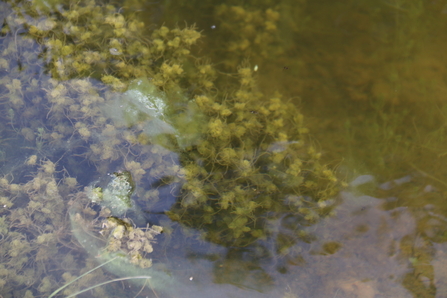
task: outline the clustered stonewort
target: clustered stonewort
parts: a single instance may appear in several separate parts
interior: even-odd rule
[[[261,237],[268,236],[265,219],[275,213],[279,217],[288,212],[300,219],[301,224],[305,225],[316,222],[319,218],[329,213],[340,184],[333,171],[320,163],[320,154],[306,139],[308,131],[303,122],[303,116],[293,104],[282,101],[279,94],[266,100],[257,90],[253,71],[247,66],[238,68],[239,87],[230,95],[222,97],[205,94],[196,95],[195,100],[200,109],[208,116],[207,130],[198,145],[181,155],[181,163],[183,167],[185,178],[179,201],[168,213],[171,219],[202,230],[206,239],[221,244],[233,246],[245,246]]]
[[[259,92],[252,67],[246,62],[239,67],[236,75],[224,73],[206,59],[194,57],[190,52],[201,35],[194,26],[170,29],[165,26],[153,29],[111,5],[99,4],[91,0],[72,1],[54,8],[47,2],[35,1],[0,4],[0,13],[5,14],[5,22],[0,33],[0,115],[7,118],[9,131],[0,131],[0,137],[9,141],[12,150],[5,152],[24,159],[0,178],[0,292],[5,298],[13,289],[22,297],[44,296],[95,266],[94,260],[79,257],[85,251],[71,235],[67,212],[75,204],[84,203],[73,215],[82,231],[103,243],[104,251],[125,255],[130,263],[147,268],[152,263],[146,255],[152,252],[155,238],[162,228],[136,225],[125,213],[134,206],[129,196],[118,209],[104,201],[105,190],[90,186],[82,190],[90,181],[79,181],[119,171],[131,173],[139,206],[150,209],[164,200],[167,192],[177,200],[167,212],[171,219],[202,231],[204,238],[219,244],[243,246],[270,234],[266,221],[289,213],[302,225],[307,225],[330,213],[340,183],[332,170],[320,162],[320,154],[308,140],[303,116],[293,104],[282,100],[280,94],[268,97]],[[222,18],[232,12],[250,35],[245,38],[251,43],[269,43],[279,14],[272,10],[256,12],[221,6]],[[84,286],[108,278],[99,270],[79,280]],[[72,283],[62,294],[67,295],[78,290],[81,283]],[[242,19],[247,12],[255,21],[253,30]],[[91,208],[94,195],[102,210]],[[93,293],[98,297],[106,296],[98,287]],[[170,187],[170,191],[162,191],[162,187]]]

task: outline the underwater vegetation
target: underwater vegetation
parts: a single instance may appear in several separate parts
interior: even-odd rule
[[[151,28],[112,5],[105,5],[91,1],[70,1],[67,5],[12,1],[0,4],[4,20],[0,43],[0,76],[1,116],[9,122],[16,152],[12,157],[19,162],[5,166],[0,182],[0,235],[0,294],[4,297],[15,295],[23,297],[46,296],[95,266],[95,261],[104,262],[119,256],[116,266],[113,262],[103,267],[119,276],[145,275],[152,262],[150,256],[164,227],[148,224],[150,218],[141,212],[160,206],[171,220],[201,232],[201,238],[225,246],[242,247],[271,235],[270,222],[287,216],[296,235],[307,236],[299,230],[330,214],[341,185],[333,170],[320,161],[321,154],[309,139],[304,119],[297,107],[283,99],[280,93],[269,96],[262,94],[257,87],[255,72],[248,62],[240,62],[234,74],[223,73],[204,58],[196,58],[190,53],[202,34],[193,26]],[[98,270],[65,288],[61,294],[70,295],[93,283],[107,278]],[[267,10],[258,14],[267,19],[270,30],[278,18],[278,12]],[[150,270],[155,287],[164,287],[168,273],[160,273],[158,282],[155,270]],[[99,288],[94,289],[95,296],[108,296]],[[103,185],[92,183],[105,177],[110,180]],[[59,253],[64,255],[63,260],[50,258]],[[85,250],[96,260],[85,259]],[[222,15],[230,13],[222,6]]]
[[[103,221],[98,220],[96,212],[91,209],[83,210],[79,206],[70,208],[70,217],[73,229],[81,230],[75,235],[80,243],[87,243],[88,250],[96,249],[93,254],[104,258],[107,252],[114,252],[123,256],[127,255],[131,264],[139,265],[142,268],[147,268],[152,266],[152,259],[144,258],[143,255],[153,252],[153,248],[151,243],[155,241],[155,236],[162,232],[162,227],[154,225],[149,228],[144,219],[144,216],[131,199],[132,194],[135,187],[130,172],[125,171],[111,174],[110,180],[105,188],[90,186],[86,188],[84,193],[92,203],[100,204],[101,208],[101,212],[99,216]],[[101,251],[101,244],[93,245],[98,241],[89,235],[82,235],[82,228],[88,226],[87,222],[95,223],[94,226],[100,229],[98,238],[103,238],[105,245],[103,251]],[[139,228],[135,225],[146,225],[145,229]]]
[[[334,201],[331,201],[338,191],[339,182],[332,171],[319,162],[320,153],[306,140],[307,131],[303,122],[303,117],[295,107],[282,101],[279,94],[267,100],[261,100],[262,96],[256,89],[252,70],[247,67],[240,67],[238,71],[239,87],[232,97],[228,97],[222,102],[216,102],[216,98],[205,95],[198,95],[195,99],[198,105],[209,117],[208,129],[200,143],[185,154],[180,154],[180,159],[186,180],[181,189],[181,198],[168,213],[171,219],[206,230],[204,237],[216,243],[234,246],[245,246],[257,239],[267,235],[264,229],[266,217],[289,212],[298,216],[304,225],[316,222],[321,215],[326,215]]]

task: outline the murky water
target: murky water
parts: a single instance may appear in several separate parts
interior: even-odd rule
[[[6,2],[1,5],[0,68],[0,160],[2,164],[0,182],[0,295],[4,297],[47,297],[64,284],[70,285],[55,295],[61,298],[93,286],[78,297],[447,297],[447,214],[445,168],[447,154],[446,121],[446,39],[446,1],[303,1],[187,2],[158,1],[150,2],[124,1],[107,6],[87,1],[60,4],[53,2]],[[108,178],[129,172],[136,187],[131,200],[118,215],[112,213],[116,202],[100,203]],[[149,224],[163,227],[163,234],[148,237]],[[76,277],[112,259],[114,260],[71,283]],[[98,287],[94,286],[117,278],[129,278]]]

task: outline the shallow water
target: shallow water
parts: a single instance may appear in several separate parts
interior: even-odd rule
[[[65,272],[78,276],[103,261],[97,250],[90,252],[71,235],[68,211],[84,186],[125,165],[137,181],[136,199],[152,195],[144,190],[156,188],[162,200],[142,203],[150,223],[162,225],[166,230],[153,245],[153,268],[170,279],[168,287],[160,284],[117,283],[84,293],[84,297],[379,297],[447,297],[447,215],[445,169],[447,142],[445,136],[446,104],[445,29],[447,18],[444,1],[303,1],[245,4],[198,1],[138,3],[130,1],[114,5],[128,15],[159,27],[163,24],[170,28],[195,23],[203,36],[191,50],[195,57],[205,56],[225,75],[235,74],[241,63],[253,69],[260,93],[273,97],[278,90],[284,99],[299,108],[310,131],[310,142],[321,150],[323,163],[336,170],[337,177],[349,183],[334,199],[336,206],[332,215],[305,225],[287,212],[263,216],[263,224],[270,234],[243,247],[217,245],[204,240],[200,230],[180,225],[164,214],[179,196],[182,181],[174,179],[164,183],[159,177],[175,177],[175,165],[182,165],[172,147],[161,148],[143,140],[146,145],[135,159],[153,156],[152,163],[167,172],[165,176],[155,171],[141,174],[142,169],[129,162],[132,158],[132,141],[106,156],[105,146],[99,157],[85,148],[100,141],[110,145],[127,130],[111,126],[89,137],[60,126],[55,132],[64,136],[61,141],[45,124],[82,122],[86,119],[51,118],[58,104],[38,108],[40,96],[47,105],[48,90],[33,89],[32,79],[22,74],[35,71],[35,80],[46,83],[56,73],[42,67],[46,59],[52,59],[33,40],[25,45],[29,28],[17,23],[13,34],[2,34],[2,54],[8,61],[1,70],[2,81],[1,94],[9,99],[1,105],[2,174],[9,182],[2,186],[2,203],[0,228],[2,251],[0,273],[0,294],[4,297],[45,297],[71,278],[60,276]],[[112,265],[83,279],[72,288],[72,292],[115,277],[116,269]],[[101,93],[105,88],[97,74],[92,74],[91,84]],[[29,201],[41,202],[55,209],[30,210]],[[50,187],[35,186],[37,176],[43,184],[58,184],[58,195],[52,195]],[[2,20],[12,15],[11,6],[4,4]],[[74,188],[64,177],[76,177],[78,184]],[[85,229],[100,238],[98,226]],[[38,55],[22,56],[26,49],[33,49]],[[10,184],[20,184],[25,191],[14,191]],[[37,165],[24,162],[37,154]],[[21,208],[35,223],[25,222]],[[184,94],[193,93],[198,87],[192,85]],[[306,231],[305,237],[297,237],[297,230]],[[62,79],[69,86],[75,86],[75,81]],[[22,93],[23,104],[13,99]],[[14,84],[13,78],[21,82],[22,89]],[[126,62],[139,58],[129,54]],[[49,159],[57,165],[52,171]],[[270,147],[281,147],[281,143],[273,143]],[[156,140],[163,145],[170,140]],[[62,229],[50,228],[57,223]]]

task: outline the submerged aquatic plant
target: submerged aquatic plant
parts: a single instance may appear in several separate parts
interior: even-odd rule
[[[134,276],[130,277],[126,277],[113,279],[90,287],[72,294],[69,295],[65,298],[74,297],[80,294],[91,290],[98,287],[111,283],[121,281],[133,280],[142,279],[148,280],[151,279],[151,276]]]
[[[162,26],[143,35],[144,24],[125,15],[113,5],[101,5],[91,1],[79,1],[53,8],[37,9],[26,3],[13,8],[2,29],[1,58],[10,61],[27,61],[26,66],[10,63],[7,69],[0,69],[0,95],[7,104],[0,107],[4,114],[10,114],[12,133],[18,140],[17,155],[23,158],[21,169],[32,176],[14,175],[0,179],[1,190],[7,210],[3,210],[7,241],[0,244],[9,261],[0,273],[13,286],[47,295],[55,288],[60,277],[51,275],[37,279],[44,272],[62,272],[63,268],[49,257],[66,248],[78,253],[79,247],[73,247],[64,214],[68,211],[72,224],[73,236],[85,250],[99,262],[105,262],[118,255],[126,256],[104,266],[118,276],[151,275],[155,288],[168,288],[173,279],[167,273],[155,271],[146,255],[152,252],[152,241],[161,228],[144,229],[147,223],[144,215],[138,219],[138,209],[159,206],[173,220],[201,231],[206,239],[223,245],[245,246],[270,234],[266,223],[287,213],[294,217],[297,226],[311,224],[329,213],[333,204],[331,199],[339,190],[339,182],[333,171],[319,161],[321,155],[308,140],[303,117],[294,105],[283,101],[279,93],[268,97],[259,92],[252,68],[246,63],[237,68],[237,74],[220,77],[219,72],[210,62],[190,56],[191,48],[201,35],[193,26],[173,29]],[[113,172],[111,184],[103,188],[88,188],[90,201],[81,188],[97,178]],[[50,263],[28,270],[24,264],[41,261]],[[92,165],[87,171],[78,165],[86,161]],[[276,13],[268,11],[265,18],[277,19]],[[99,211],[91,207],[92,197],[100,206]],[[74,254],[69,257],[72,267],[75,262]]]
[[[92,269],[88,271],[76,278],[72,280],[66,284],[58,288],[58,289],[51,293],[51,295],[47,297],[50,298],[54,296],[62,290],[64,289],[76,281],[94,271],[115,260],[118,257],[115,257],[103,263]]]
[[[279,94],[267,100],[261,100],[262,94],[257,92],[252,70],[247,66],[238,68],[239,87],[233,96],[221,99],[204,94],[195,96],[196,104],[209,117],[208,128],[196,146],[180,155],[186,178],[182,188],[180,198],[168,213],[171,219],[202,230],[207,240],[230,246],[245,246],[262,237],[268,236],[268,232],[265,228],[267,220],[288,213],[296,217],[297,226],[311,224],[329,213],[334,203],[331,199],[337,194],[340,184],[333,171],[320,163],[320,155],[306,139],[307,130],[302,116],[294,105],[282,102]]]
[[[151,278],[151,276],[134,276],[130,277],[126,277],[109,280],[92,286],[82,290],[80,290],[65,297],[67,298],[74,297],[80,294],[91,290],[98,287],[111,283],[119,281],[133,280],[138,279],[145,279],[147,280]],[[62,286],[53,292],[48,298],[54,297],[55,295],[81,278],[98,269],[115,260],[118,257],[115,257],[86,272],[78,277],[72,280],[63,286]]]

